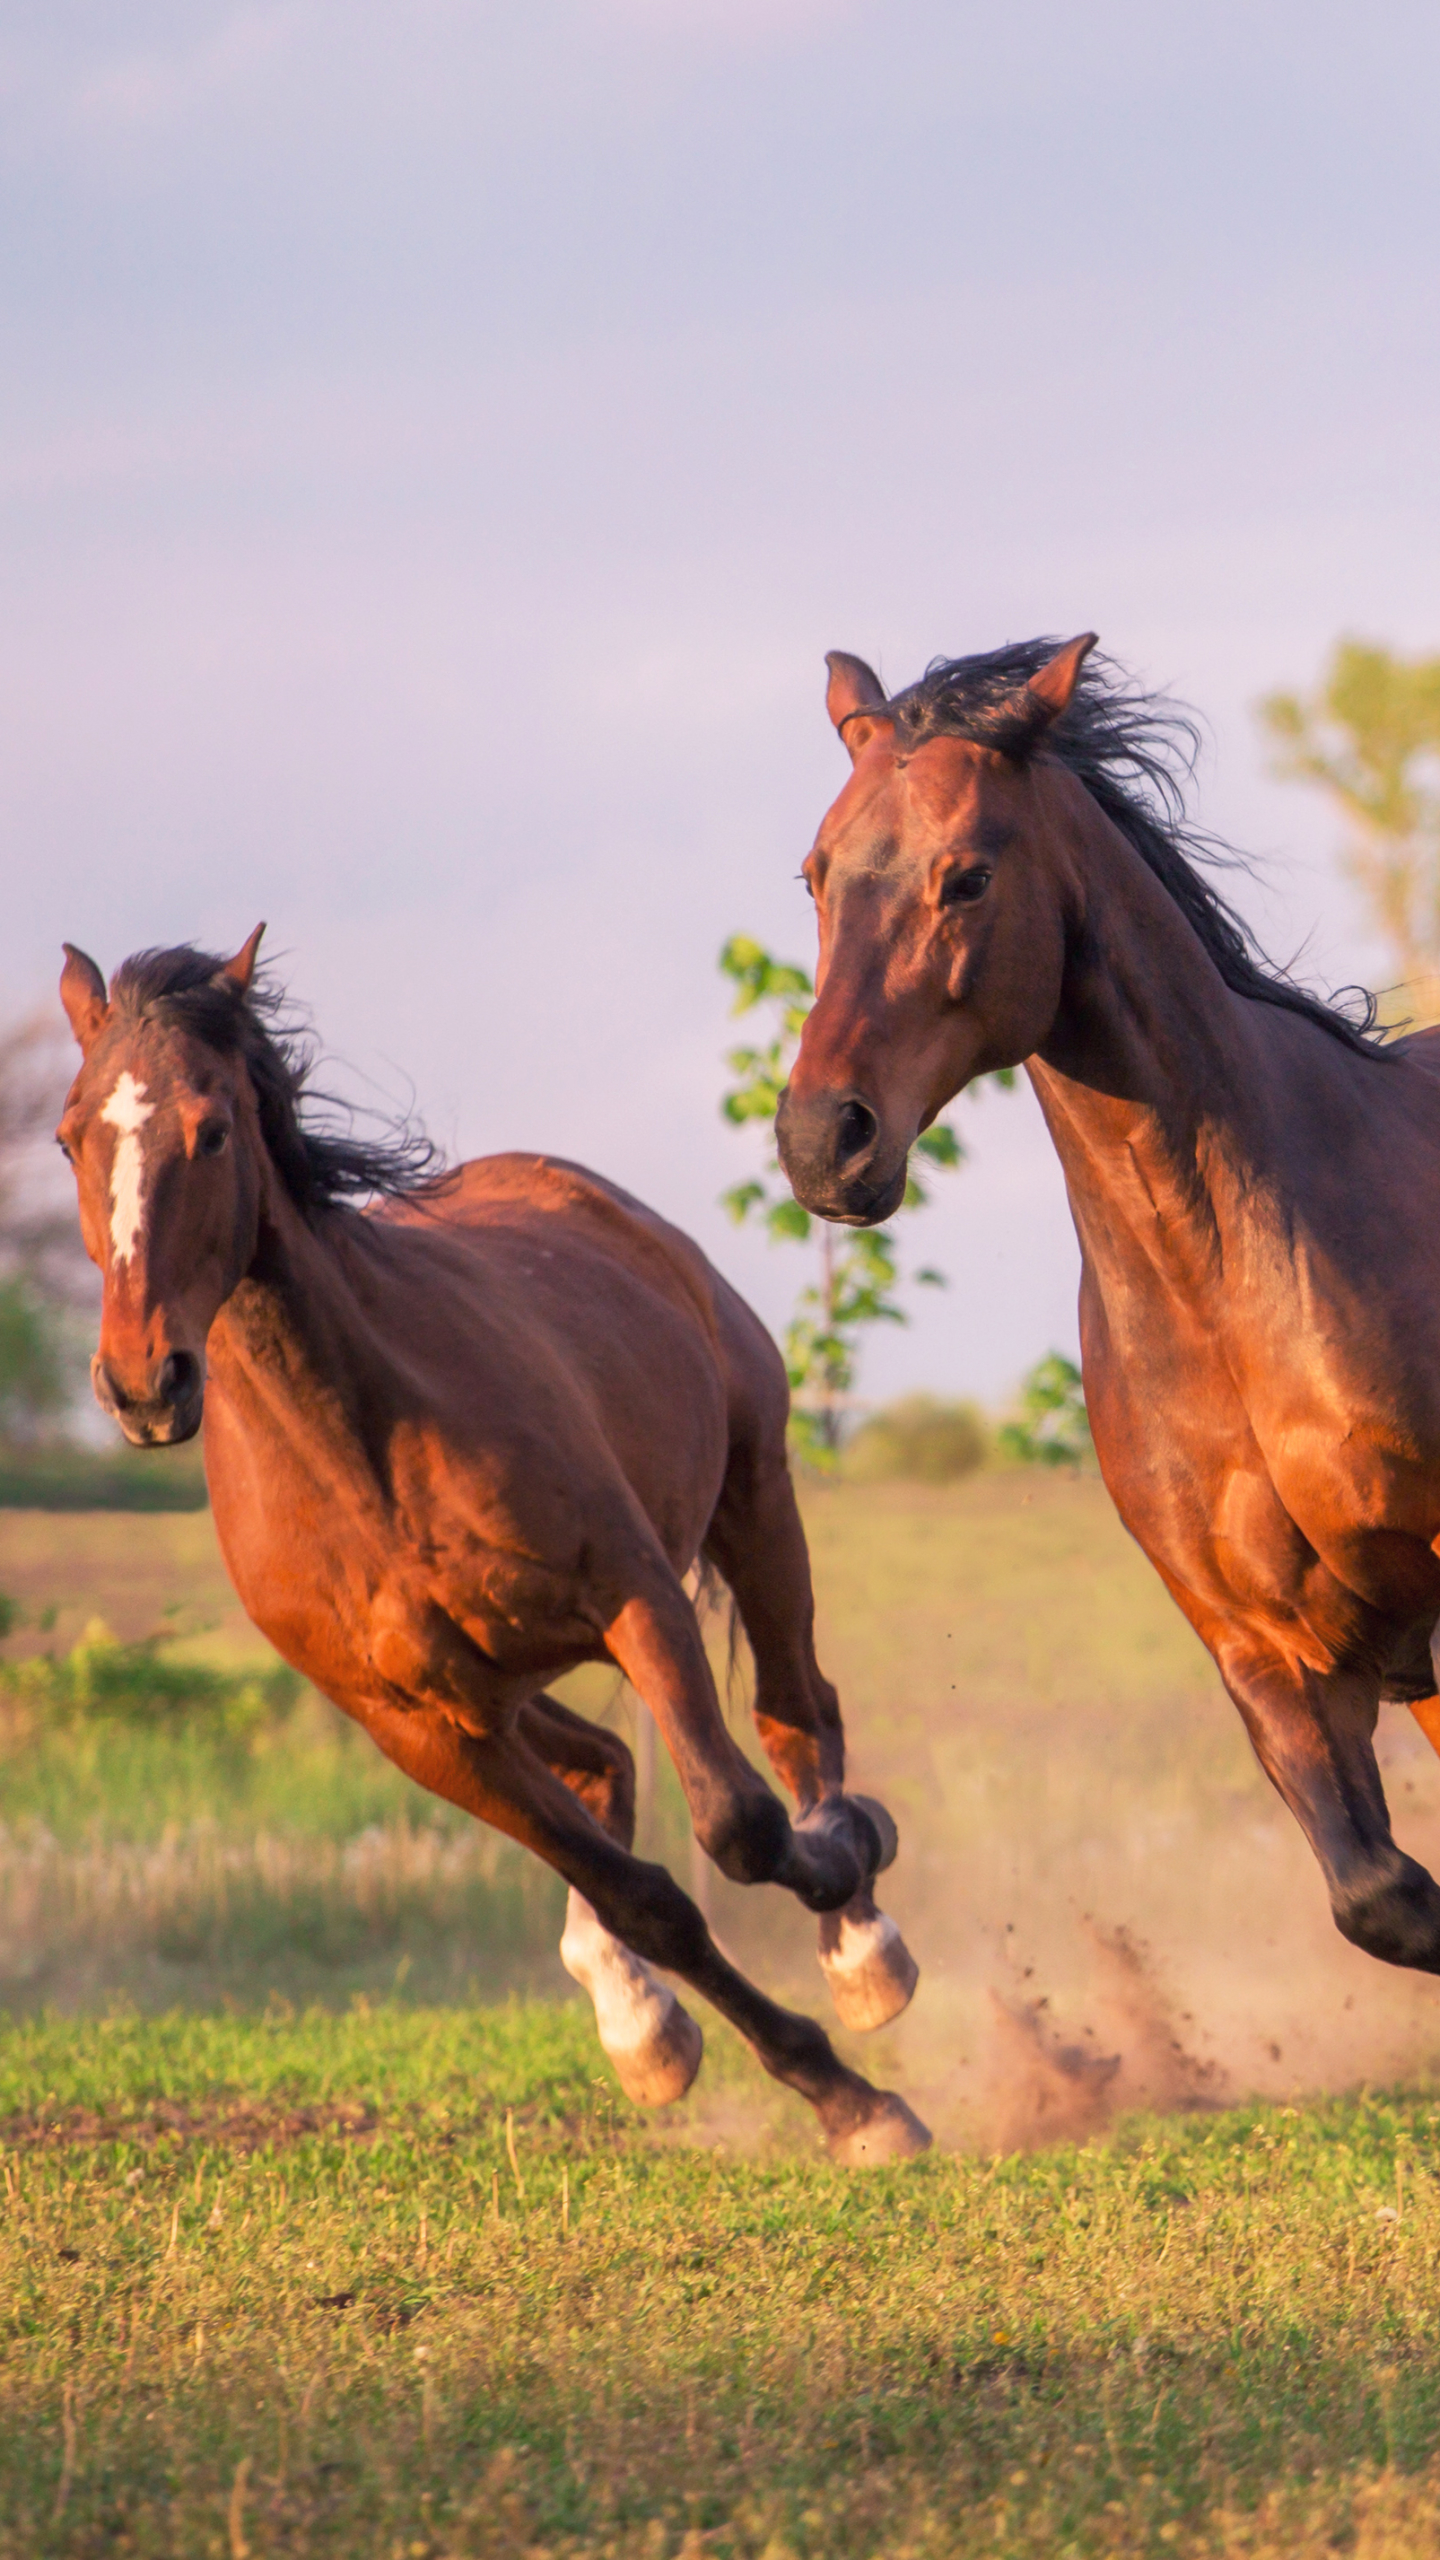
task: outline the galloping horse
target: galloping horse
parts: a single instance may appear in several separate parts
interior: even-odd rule
[[[719,1953],[698,1910],[662,1868],[633,1857],[634,1765],[625,1744],[543,1693],[545,1681],[598,1658],[615,1662],[657,1716],[703,1846],[729,1878],[785,1884],[821,1917],[821,1960],[845,2022],[875,2026],[906,2004],[916,1969],[869,1891],[895,1840],[884,1809],[846,1794],[839,1703],[814,1658],[809,1561],[787,1468],[785,1372],[759,1322],[689,1241],[611,1184],[555,1159],[502,1154],[436,1177],[427,1148],[401,1138],[370,1146],[317,1126],[304,1105],[309,1056],[253,976],[261,927],[229,962],[187,947],[137,954],[107,988],[94,962],[69,945],[60,994],[84,1057],[58,1132],[76,1172],[85,1245],[105,1277],[94,1391],[135,1445],[183,1442],[206,1415],[206,1467],[219,1541],[242,1605],[279,1650],[413,1778],[535,1850],[571,1887],[562,1957],[594,1997],[600,2038],[632,2097],[662,2104],[688,2089],[701,2059],[701,2033],[649,1967],[672,1970],[736,2025],[770,2073],[809,2099],[838,2158],[859,2163],[914,2154],[930,2139],[906,2106],[842,2065],[819,2026],[766,2000]],[[757,1731],[801,1811],[793,1821],[728,1733],[682,1575],[701,1556],[728,1582],[755,1655]]]
[[[1369,1003],[1357,1020],[1268,967],[1194,860],[1206,847],[1183,825],[1173,714],[1125,686],[1082,635],[940,664],[893,700],[859,659],[833,654],[826,703],[854,765],[804,865],[820,921],[818,991],[779,1118],[781,1154],[797,1196],[818,1215],[865,1226],[899,1205],[912,1140],[974,1076],[1024,1062],[1061,1160],[1082,1254],[1081,1327],[1086,1398],[1100,1465],[1119,1512],[1214,1657],[1262,1765],[1313,1845],[1342,1934],[1383,1961],[1440,1972],[1440,1888],[1394,1841],[1372,1741],[1381,1699],[1406,1701],[1440,1749],[1440,1708],[1430,1650],[1440,1593],[1440,1033],[1380,1043]]]

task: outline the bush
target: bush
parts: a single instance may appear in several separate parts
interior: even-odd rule
[[[181,1448],[146,1451],[123,1447],[95,1450],[54,1442],[23,1448],[0,1444],[0,1507],[54,1511],[113,1510],[147,1512],[185,1512],[207,1508],[208,1494],[198,1442]]]
[[[164,1636],[124,1646],[96,1621],[67,1655],[35,1655],[0,1664],[0,1704],[29,1721],[40,1717],[48,1727],[95,1719],[141,1726],[173,1725],[198,1714],[212,1727],[239,1737],[285,1719],[292,1711],[303,1684],[285,1664],[242,1673],[228,1672],[170,1653]],[[8,1623],[14,1623],[14,1611],[6,1604]]]
[[[846,1453],[845,1472],[857,1481],[870,1482],[901,1479],[929,1483],[951,1482],[974,1472],[984,1464],[988,1453],[988,1435],[982,1414],[972,1403],[943,1401],[923,1392],[902,1399],[871,1417],[856,1434]]]

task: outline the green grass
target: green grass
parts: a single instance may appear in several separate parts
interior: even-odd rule
[[[809,1489],[822,1656],[842,1688],[857,1780],[893,1802],[903,1853],[884,1890],[925,1968],[915,2007],[864,2058],[938,2129],[942,2145],[908,2172],[842,2176],[818,2152],[812,2122],[706,2014],[707,2063],[692,2099],[650,2122],[619,2097],[578,2001],[490,2003],[508,1986],[559,1988],[560,1892],[545,1870],[411,1787],[323,1701],[291,1694],[227,1597],[209,1517],[0,1514],[0,1582],[25,1612],[0,1659],[0,2170],[0,2560],[36,2554],[495,2560],[950,2560],[950,2555],[1440,2553],[1440,2114],[1434,1985],[1371,1965],[1334,1937],[1305,1847],[1263,1786],[1211,1669],[1094,1483],[993,1475],[950,1488]],[[762,1982],[821,2011],[811,1923],[784,1895],[711,1886],[720,1934]],[[1092,2144],[989,2157],[1074,2120],[1071,2049],[1124,2057],[1103,2105],[1266,2090],[1296,2102],[1118,2119]],[[1404,1717],[1386,1717],[1382,1745],[1405,1844],[1440,1865],[1440,1773]],[[663,1764],[647,1845],[688,1873],[680,1809]],[[589,1674],[576,1701],[626,1723],[628,1699]],[[98,1615],[124,1643],[98,1658],[84,1628]],[[1348,2096],[1369,2075],[1422,2093]]]
[[[14,2026],[0,2037],[6,2212],[0,2231],[0,2554],[264,2555],[616,2555],[616,2560],[919,2560],[919,2555],[1360,2552],[1368,2560],[1440,2550],[1440,2114],[1432,2097],[1362,2098],[1119,2126],[1102,2146],[1001,2161],[932,2156],[907,2171],[848,2177],[828,2167],[792,2111],[755,2153],[663,2146],[606,2083],[583,2011],[542,2004],[490,2011]]]

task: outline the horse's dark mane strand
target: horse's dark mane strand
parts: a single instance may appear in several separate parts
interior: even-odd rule
[[[1022,690],[1064,643],[1042,638],[963,658],[933,661],[922,679],[888,701],[900,751],[941,735],[959,736],[1023,761],[1036,752],[1052,756],[1073,772],[1179,905],[1226,982],[1236,993],[1301,1014],[1350,1047],[1370,1056],[1382,1055],[1374,995],[1355,987],[1326,1002],[1265,958],[1246,923],[1195,866],[1201,862],[1247,868],[1243,855],[1186,822],[1185,793],[1201,738],[1193,719],[1166,698],[1135,688],[1116,664],[1095,652],[1086,660],[1068,709],[1046,729],[1027,717]]]
[[[407,1120],[369,1139],[355,1134],[348,1106],[311,1086],[317,1060],[314,1038],[281,989],[262,973],[243,994],[223,973],[222,959],[189,946],[138,952],[123,963],[111,984],[111,1002],[131,1019],[152,1018],[182,1029],[223,1054],[243,1056],[254,1089],[264,1141],[293,1201],[307,1214],[363,1197],[405,1198],[445,1181],[442,1157],[426,1136]]]

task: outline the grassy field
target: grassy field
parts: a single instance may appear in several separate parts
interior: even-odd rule
[[[1367,2097],[1121,2124],[1102,2144],[999,2160],[933,2155],[908,2171],[847,2177],[814,2158],[802,2127],[780,2123],[758,2152],[657,2140],[611,2089],[577,2010],[535,2003],[499,2010],[16,2026],[0,2046],[5,2214],[0,2242],[0,2555],[131,2553],[224,2560],[280,2554],[647,2560],[916,2560],[968,2554],[1331,2553],[1388,2560],[1440,2551],[1440,2152],[1434,2101]],[[712,2069],[749,2075],[718,2037]]]
[[[0,1587],[20,1608],[0,1678],[0,2556],[559,2555],[594,2560],[886,2560],[975,2553],[1440,2554],[1440,2038],[1434,1985],[1373,1966],[1335,1937],[1307,1851],[1262,1782],[1210,1669],[1093,1482],[1013,1474],[943,1489],[824,1487],[807,1495],[824,1658],[844,1692],[856,1779],[892,1802],[903,1846],[885,1892],[924,1968],[913,2009],[851,2057],[927,2115],[938,2148],[910,2171],[846,2177],[819,2155],[811,2121],[707,2015],[707,2065],[684,2106],[645,2120],[622,2099],[555,1958],[561,1896],[546,1874],[406,1784],[322,1701],[286,1689],[227,1594],[207,1516],[0,1515]],[[715,1926],[765,1985],[824,2015],[809,1923],[787,1897],[710,1882]],[[1440,1769],[1407,1717],[1386,1713],[1381,1750],[1405,1845],[1440,1865]],[[662,1766],[646,1842],[687,1873],[681,1809]],[[624,1727],[635,1709],[617,1683],[590,1674],[571,1694]],[[96,1618],[130,1645],[163,1631],[149,1698],[143,1657],[106,1654]],[[192,1664],[208,1705],[166,1707]]]

